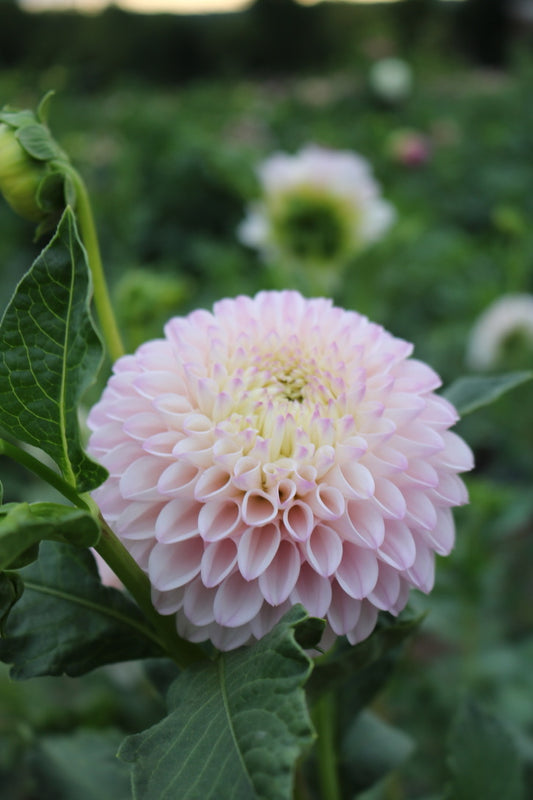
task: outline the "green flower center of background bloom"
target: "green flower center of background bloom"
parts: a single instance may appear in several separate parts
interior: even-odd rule
[[[354,226],[353,211],[341,198],[325,195],[317,191],[300,189],[297,193],[292,193],[279,198],[272,215],[273,232],[276,243],[284,251],[297,259],[317,262],[332,262],[344,257],[353,244],[351,232]]]

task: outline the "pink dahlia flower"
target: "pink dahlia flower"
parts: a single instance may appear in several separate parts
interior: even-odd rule
[[[215,304],[213,313],[202,310],[168,321],[164,339],[149,342],[118,362],[100,401],[89,414],[90,451],[109,471],[109,478],[94,494],[104,516],[151,581],[155,606],[163,614],[175,614],[178,632],[191,641],[211,640],[219,649],[231,649],[264,635],[291,605],[302,602],[311,615],[326,618],[328,637],[345,634],[352,644],[364,639],[373,630],[379,610],[399,614],[413,586],[427,593],[433,586],[435,554],[449,554],[455,539],[451,508],[467,502],[467,491],[457,474],[473,467],[472,452],[459,436],[448,430],[458,418],[453,406],[434,393],[441,380],[425,363],[409,358],[413,347],[357,313],[336,308],[326,299],[305,300],[297,291],[283,291],[224,300]]]

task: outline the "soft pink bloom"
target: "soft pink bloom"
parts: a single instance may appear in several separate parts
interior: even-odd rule
[[[327,641],[344,633],[353,644],[371,634],[380,609],[396,615],[405,606],[411,586],[428,593],[433,586],[435,554],[448,555],[455,540],[451,507],[467,503],[467,491],[457,474],[473,467],[472,451],[450,428],[458,418],[453,406],[434,393],[441,380],[426,364],[410,358],[413,347],[357,313],[341,310],[325,299],[306,300],[298,292],[286,291],[222,300],[210,312],[202,310],[168,321],[164,339],[149,342],[117,362],[101,400],[89,413],[90,451],[109,471],[110,477],[94,494],[104,516],[152,582],[154,604],[162,614],[175,614],[179,633],[194,642],[209,639],[220,649],[231,649],[264,635],[291,605],[302,602],[311,615],[327,618]]]
[[[391,134],[386,145],[392,159],[406,167],[417,167],[425,164],[430,160],[432,153],[432,146],[429,136],[415,130],[405,129],[400,129]]]

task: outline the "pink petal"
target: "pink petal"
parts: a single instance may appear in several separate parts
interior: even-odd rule
[[[437,512],[433,504],[425,492],[412,489],[407,489],[403,493],[406,503],[406,513],[405,518],[409,523],[413,523],[418,526],[426,530],[431,530],[435,527],[437,520]]]
[[[185,385],[182,379],[176,373],[168,371],[159,371],[151,369],[152,371],[143,373],[134,379],[134,383],[135,387],[140,394],[149,399],[153,399],[161,395],[170,394],[183,395],[185,391]]]
[[[180,498],[167,502],[159,514],[155,527],[155,535],[158,541],[165,543],[171,543],[184,541],[197,535],[199,531],[199,524],[198,519],[201,508],[201,505],[193,500],[187,500]]]
[[[376,549],[382,544],[385,533],[385,523],[382,514],[379,509],[368,503],[356,500],[350,500],[347,505],[346,515],[331,524],[342,536],[355,544],[372,549]]]
[[[192,623],[199,626],[204,626],[210,624],[215,620],[214,607],[214,601],[217,589],[205,587],[199,576],[185,588],[183,602],[183,610],[185,614]]]
[[[99,462],[109,471],[110,475],[120,477],[128,466],[143,455],[143,451],[138,442],[127,440],[116,446],[99,458]]]
[[[434,529],[430,531],[422,530],[421,535],[426,542],[431,545],[437,554],[442,555],[448,555],[451,551],[454,545],[455,539],[455,526],[451,510],[447,508],[439,508],[437,511],[437,521]]]
[[[215,465],[200,473],[200,474],[195,486],[194,493],[195,498],[200,501],[205,501],[228,494],[232,489],[232,482],[230,474],[226,470],[219,466]]]
[[[401,571],[410,568],[414,563],[416,556],[416,546],[413,537],[409,528],[403,521],[395,520],[388,520],[385,529],[385,536],[383,542],[378,550],[378,555],[380,559],[395,568]]]
[[[307,503],[317,518],[326,520],[337,519],[345,512],[346,506],[345,498],[340,490],[332,486],[325,484],[319,484],[314,491],[310,493],[306,498]]]
[[[436,499],[438,503],[442,503],[451,507],[464,505],[469,501],[468,492],[464,483],[457,475],[449,473],[441,473],[439,477],[439,481],[431,495]]]
[[[406,510],[406,504],[404,496],[398,487],[390,481],[384,478],[379,478],[376,482],[376,487],[373,500],[379,507],[387,518],[401,519],[405,516]]]
[[[156,413],[148,412],[138,413],[128,418],[123,424],[123,429],[128,436],[141,442],[154,435],[161,433],[162,425],[161,420]]]
[[[278,509],[270,496],[265,492],[258,490],[252,490],[245,493],[242,503],[242,519],[247,525],[254,526],[263,526],[274,520],[278,513]]]
[[[464,440],[454,433],[450,431],[446,431],[442,435],[444,443],[444,448],[437,456],[439,464],[458,472],[468,471],[472,469],[474,465],[474,460],[472,452]]]
[[[378,609],[370,603],[363,601],[361,605],[361,612],[357,623],[354,628],[346,633],[348,641],[353,645],[357,644],[367,638],[372,632],[376,625],[378,613]]]
[[[361,601],[353,598],[344,592],[344,591],[335,581],[332,585],[332,597],[331,604],[327,613],[327,619],[333,630],[337,635],[343,635],[354,628],[359,618],[361,610]]]
[[[183,606],[183,598],[185,587],[182,587],[169,591],[162,592],[152,586],[151,589],[151,597],[152,603],[158,612],[163,615],[169,615],[174,614]]]
[[[280,533],[277,525],[271,523],[260,528],[250,528],[243,533],[238,544],[238,566],[243,577],[248,581],[256,578],[267,569],[276,553],[280,542]]]
[[[165,461],[153,456],[147,455],[140,458],[131,463],[122,476],[119,483],[120,491],[124,498],[146,501],[161,501],[161,496],[157,487],[160,476],[165,466]]]
[[[310,616],[322,618],[325,617],[330,605],[332,597],[332,592],[330,580],[321,576],[308,564],[304,562],[301,566],[299,577],[294,589],[291,594],[290,599],[293,604],[300,603],[305,607]]]
[[[307,540],[311,533],[315,524],[315,519],[312,511],[307,503],[300,501],[295,501],[283,511],[283,522],[289,535],[298,541],[303,541]]]
[[[167,466],[161,474],[158,483],[158,489],[161,494],[173,496],[182,495],[191,496],[199,474],[199,469],[188,461],[178,460]]]
[[[247,582],[238,571],[225,579],[216,591],[214,603],[214,611],[216,622],[221,625],[228,627],[239,627],[249,622],[259,611],[264,601],[256,581]]]
[[[376,606],[379,610],[389,611],[394,607],[398,599],[400,591],[400,579],[397,571],[391,567],[382,563],[379,568],[379,575],[377,583],[372,592],[368,595],[368,600]]]
[[[416,558],[414,564],[405,572],[408,578],[416,588],[425,593],[429,593],[433,587],[435,578],[435,557],[433,552],[427,545],[417,541],[416,546]]]
[[[149,574],[152,584],[161,591],[166,591],[180,587],[191,581],[199,573],[204,548],[202,540],[197,537],[183,542],[175,543],[171,545],[156,543],[150,555],[149,562]]]
[[[202,558],[201,565],[201,575],[203,583],[208,587],[212,587],[217,585],[228,576],[237,564],[237,545],[230,539],[224,539],[206,545]]]
[[[343,556],[343,545],[341,539],[334,530],[326,525],[321,524],[315,527],[309,539],[305,544],[304,549],[309,563],[316,570],[318,574],[324,577],[332,575],[337,569]]]
[[[139,540],[154,537],[157,517],[163,505],[157,504],[138,502],[129,502],[123,513],[118,516],[114,525],[114,529],[121,538]]]
[[[343,544],[343,553],[342,560],[336,572],[336,577],[339,584],[345,592],[355,599],[361,599],[365,597],[373,590],[378,578],[378,564],[375,554],[371,551],[357,546],[346,540]]]
[[[294,587],[299,575],[301,559],[296,546],[287,540],[283,540],[280,544],[276,555],[269,566],[259,577],[259,586],[266,601],[271,605],[276,606],[281,604],[288,598]]]
[[[241,507],[237,501],[232,499],[224,500],[212,500],[203,505],[199,513],[198,522],[200,533],[206,542],[213,542],[229,536],[236,531],[241,521]]]

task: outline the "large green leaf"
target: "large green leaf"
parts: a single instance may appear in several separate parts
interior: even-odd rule
[[[24,582],[24,593],[12,609],[5,624],[5,637],[0,642],[0,660],[12,664],[11,675],[15,678],[28,678],[43,675],[79,675],[103,664],[162,654],[150,629],[136,606],[121,592],[101,585],[94,559],[89,551],[57,542],[42,542],[38,560],[20,572]]]
[[[127,739],[119,754],[124,760],[133,762],[134,797],[140,800],[233,800],[289,800],[292,796],[293,774],[296,760],[314,738],[302,687],[311,672],[311,661],[295,640],[308,618],[301,607],[295,606],[268,635],[251,647],[220,655],[216,661],[199,665],[182,673],[172,685],[169,694],[169,715],[154,727]]]
[[[458,379],[445,390],[443,394],[456,408],[459,414],[463,416],[492,403],[509,391],[533,379],[533,371],[519,371],[490,376],[465,376]]]
[[[453,724],[451,733],[449,763],[452,774],[452,780],[445,800],[473,800],[477,798],[488,800],[524,800],[520,758],[513,740],[498,719],[472,702],[466,702],[460,709]]]
[[[110,730],[79,730],[67,735],[48,735],[37,740],[31,758],[32,771],[40,789],[39,796],[53,798],[57,800],[103,800],[110,797],[114,800],[131,800],[130,769],[122,762],[115,755],[124,736],[120,731]]]
[[[54,503],[43,502],[31,504],[23,503],[0,507],[0,570],[24,566],[37,558],[39,544],[43,539],[61,541],[85,547],[95,545],[99,537],[99,525],[88,512]]]
[[[0,636],[4,636],[4,625],[12,608],[22,595],[24,588],[23,583],[17,573],[13,572],[0,572]]]
[[[91,287],[85,252],[79,240],[73,214],[67,209],[50,244],[46,247],[20,282],[0,324],[0,429],[17,439],[42,449],[56,462],[66,480],[80,492],[88,491],[99,485],[106,477],[105,470],[88,458],[81,447],[77,411],[81,396],[94,377],[102,357],[101,343],[90,316],[89,304]]]

